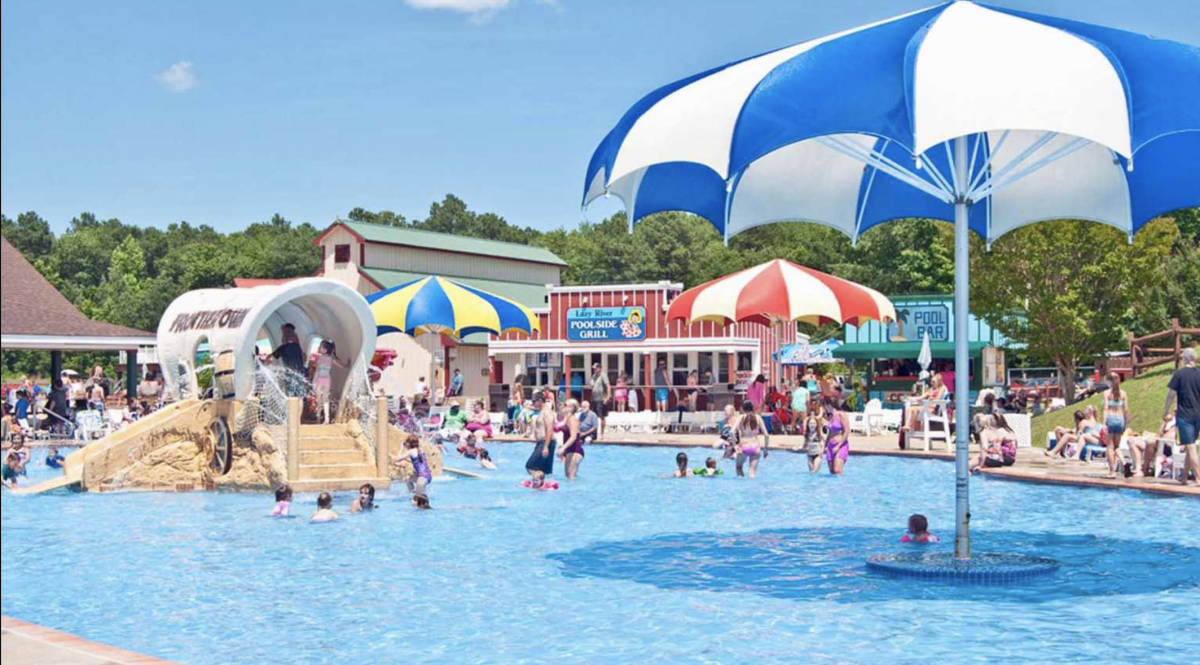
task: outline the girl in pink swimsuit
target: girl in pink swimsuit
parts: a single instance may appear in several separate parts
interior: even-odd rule
[[[830,417],[827,426],[828,435],[825,450],[826,463],[831,474],[840,475],[843,471],[844,466],[849,454],[849,444],[847,435],[840,411],[829,408]]]
[[[334,365],[344,369],[348,367],[348,363],[338,358],[336,354],[336,347],[332,341],[325,340],[321,342],[318,352],[318,356],[311,365],[313,391],[318,405],[323,415],[324,425],[329,423],[332,380],[332,369]]]

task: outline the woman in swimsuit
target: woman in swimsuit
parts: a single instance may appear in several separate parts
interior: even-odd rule
[[[825,458],[827,466],[831,474],[838,475],[842,474],[844,466],[849,454],[849,448],[848,433],[844,424],[846,422],[844,414],[836,409],[832,401],[826,401],[825,410],[829,414],[826,428],[828,433],[825,448]]]
[[[745,463],[749,460],[749,478],[754,480],[760,458],[766,458],[769,441],[762,419],[755,413],[755,405],[749,399],[743,402],[743,412],[737,423],[736,430],[738,434],[738,440],[735,445],[736,456],[735,461],[737,475],[741,477],[745,475],[743,468]],[[763,437],[760,444],[759,436]]]
[[[1114,372],[1110,372],[1106,377],[1110,387],[1104,394],[1103,398],[1104,412],[1104,422],[1108,435],[1105,444],[1109,472],[1106,477],[1110,479],[1116,478],[1117,471],[1121,463],[1121,457],[1119,453],[1119,447],[1129,419],[1128,396],[1120,387],[1120,376]]]
[[[1079,448],[1079,461],[1086,461],[1083,455],[1083,447],[1089,445],[1100,447],[1102,444],[1101,434],[1103,427],[1097,420],[1097,409],[1090,405],[1084,408],[1084,419],[1081,423],[1082,429],[1077,441]]]
[[[315,400],[321,410],[324,424],[329,424],[332,378],[331,373],[334,365],[343,369],[347,368],[350,364],[337,357],[335,344],[331,341],[326,340],[321,342],[316,360],[312,364],[310,370]]]
[[[579,409],[579,402],[574,399],[569,399],[563,406],[563,417],[562,433],[564,442],[557,456],[564,462],[566,479],[573,481],[576,477],[579,466],[584,456],[583,442],[579,435],[579,422],[576,414]]]
[[[969,469],[972,473],[980,468],[993,468],[1014,465],[1016,457],[1016,442],[1015,435],[1002,414],[996,413],[987,417],[986,428],[980,433],[981,447],[979,457],[969,465]]]
[[[525,466],[527,472],[532,477],[539,472],[544,476],[552,474],[557,443],[555,435],[554,408],[552,403],[539,396],[535,398],[534,405],[540,409],[532,423],[532,432],[534,443],[534,448]]]
[[[944,384],[940,373],[933,373],[930,388],[921,395],[920,400],[925,403],[923,409],[932,413],[937,411],[942,406],[936,403],[945,398],[948,391]],[[923,410],[919,408],[912,408],[906,430],[911,431],[920,430]]]

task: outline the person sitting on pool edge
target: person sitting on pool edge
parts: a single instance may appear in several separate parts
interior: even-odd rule
[[[359,487],[359,494],[350,506],[350,513],[352,514],[372,510],[376,507],[373,502],[375,494],[375,489],[373,485],[369,483],[365,483]]]
[[[317,523],[334,521],[338,519],[338,514],[332,510],[332,496],[327,492],[322,492],[317,499],[318,510],[310,517],[310,522]]]
[[[683,452],[679,452],[676,457],[677,468],[674,472],[674,477],[681,478],[691,477],[693,473],[688,467],[688,458],[687,454]]]
[[[276,488],[274,495],[276,503],[271,513],[271,517],[290,517],[290,503],[292,500],[293,492],[289,485],[283,484]]]
[[[909,517],[908,522],[907,533],[902,537],[901,542],[906,543],[939,543],[939,539],[928,531],[928,522],[926,516],[919,514],[914,514]]]
[[[707,457],[704,468],[697,469],[693,472],[695,476],[714,477],[722,474],[722,470],[718,469],[718,462],[716,458],[712,457]]]
[[[49,448],[45,461],[46,466],[53,469],[61,469],[66,458],[60,454],[57,447],[52,447]]]

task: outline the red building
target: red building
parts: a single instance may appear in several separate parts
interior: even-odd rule
[[[577,389],[586,386],[592,364],[599,363],[614,384],[619,374],[624,373],[630,386],[639,390],[639,406],[644,409],[650,405],[654,371],[659,361],[665,361],[672,388],[685,387],[690,371],[698,371],[700,385],[733,386],[740,391],[756,374],[763,373],[773,384],[779,380],[772,354],[782,346],[804,339],[791,324],[772,327],[749,322],[723,325],[709,321],[686,325],[681,321],[667,322],[665,312],[672,299],[682,291],[682,284],[661,282],[650,284],[634,284],[548,287],[547,305],[533,310],[538,314],[541,331],[531,337],[513,334],[490,340],[488,352],[492,362],[492,383],[507,384],[520,374],[526,375],[526,386],[558,386],[561,377]],[[672,390],[672,404],[678,395]]]

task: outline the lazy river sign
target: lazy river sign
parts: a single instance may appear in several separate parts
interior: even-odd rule
[[[641,307],[623,307],[621,308],[570,308],[567,313],[567,341],[637,341],[645,339],[645,309]]]

